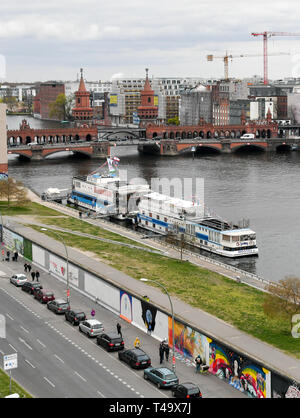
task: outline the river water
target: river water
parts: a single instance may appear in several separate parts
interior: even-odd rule
[[[191,156],[159,157],[140,155],[134,146],[128,147],[112,147],[112,155],[117,155],[120,159],[120,167],[127,170],[129,180],[137,177],[144,178],[150,184],[151,178],[204,178],[204,196],[206,205],[223,218],[229,221],[237,221],[243,218],[250,219],[250,226],[257,234],[257,242],[259,249],[259,256],[231,260],[215,257],[220,260],[259,275],[269,280],[278,281],[288,275],[300,276],[300,248],[299,244],[300,230],[300,152],[278,153],[246,153],[225,155],[213,154],[195,154],[194,160]],[[70,188],[73,175],[84,175],[94,170],[102,164],[104,160],[75,158],[72,154],[62,153],[49,157],[43,161],[31,162],[21,161],[15,156],[9,156],[9,174],[22,181],[27,186],[42,193],[47,187]],[[17,128],[23,117],[7,116],[8,129]],[[32,127],[50,127],[48,122],[27,118]]]

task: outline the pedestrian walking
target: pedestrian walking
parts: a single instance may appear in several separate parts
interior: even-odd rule
[[[31,268],[32,268],[30,264],[28,264],[27,267],[29,274],[31,272]]]
[[[31,273],[32,281],[36,280],[35,279],[36,274],[33,270]]]
[[[6,257],[6,261],[10,261],[10,251],[7,251],[6,253],[7,259]]]
[[[195,359],[196,367],[196,371],[197,373],[201,371],[200,370],[202,363],[202,359],[200,355],[200,353]]]
[[[161,364],[162,364],[164,356],[164,348],[162,343],[160,343],[159,350],[160,365]]]
[[[28,266],[26,262],[24,265],[24,271],[27,273]]]
[[[14,261],[17,261],[18,259],[18,251],[15,251],[14,254]]]
[[[134,347],[136,348],[140,348],[140,341],[138,337],[137,336],[134,343]]]
[[[36,271],[35,276],[36,280],[39,281],[40,274],[39,271]]]
[[[121,326],[118,322],[117,324],[117,330],[118,334],[122,337]]]
[[[169,354],[170,348],[169,350],[169,345],[168,345],[166,340],[164,340],[163,346],[166,359],[167,362],[169,359]]]

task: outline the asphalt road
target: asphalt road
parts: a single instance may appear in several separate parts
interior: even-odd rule
[[[18,353],[18,368],[12,371],[12,377],[35,397],[50,398],[166,398],[171,396],[171,390],[160,390],[151,383],[143,379],[143,371],[136,371],[118,360],[118,353],[108,353],[96,344],[95,339],[90,339],[81,333],[61,316],[56,315],[28,294],[8,282],[13,273],[24,273],[22,258],[18,263],[0,261],[0,313],[6,317],[6,339],[0,339],[0,355],[8,354]],[[80,308],[91,318],[90,311],[95,308],[96,316],[104,325],[105,331],[115,331],[117,322],[121,323],[125,347],[133,347],[134,340],[138,335],[142,347],[150,356],[154,367],[159,365],[158,347],[159,342],[95,303],[75,290],[71,289],[71,307]],[[232,398],[246,396],[212,375],[196,375],[194,367],[189,366],[184,362],[177,360],[176,369],[180,382],[191,381],[199,385],[204,397]],[[53,290],[57,298],[65,298],[66,292],[65,285],[48,274],[41,271],[40,281],[44,288]],[[171,368],[171,363],[165,365]],[[1,368],[3,363],[0,357]]]

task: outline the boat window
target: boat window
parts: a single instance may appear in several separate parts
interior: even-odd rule
[[[232,239],[233,242],[235,242],[239,241],[239,238],[241,237],[237,236],[233,236]]]
[[[223,236],[223,240],[226,241],[230,241],[230,236],[224,235]]]

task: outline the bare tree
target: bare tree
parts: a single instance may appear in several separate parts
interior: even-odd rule
[[[18,205],[22,205],[26,203],[27,203],[28,199],[27,198],[27,193],[22,182],[16,180],[10,177],[8,177],[8,179],[0,181],[0,199],[3,201],[7,201],[7,206],[10,207],[12,201]]]
[[[290,319],[294,315],[300,312],[300,279],[296,277],[292,276],[287,276],[278,282],[278,284],[271,284],[266,287],[267,292],[264,301],[263,308],[266,315],[275,317],[281,316],[285,316]],[[291,325],[292,328],[292,322]]]

